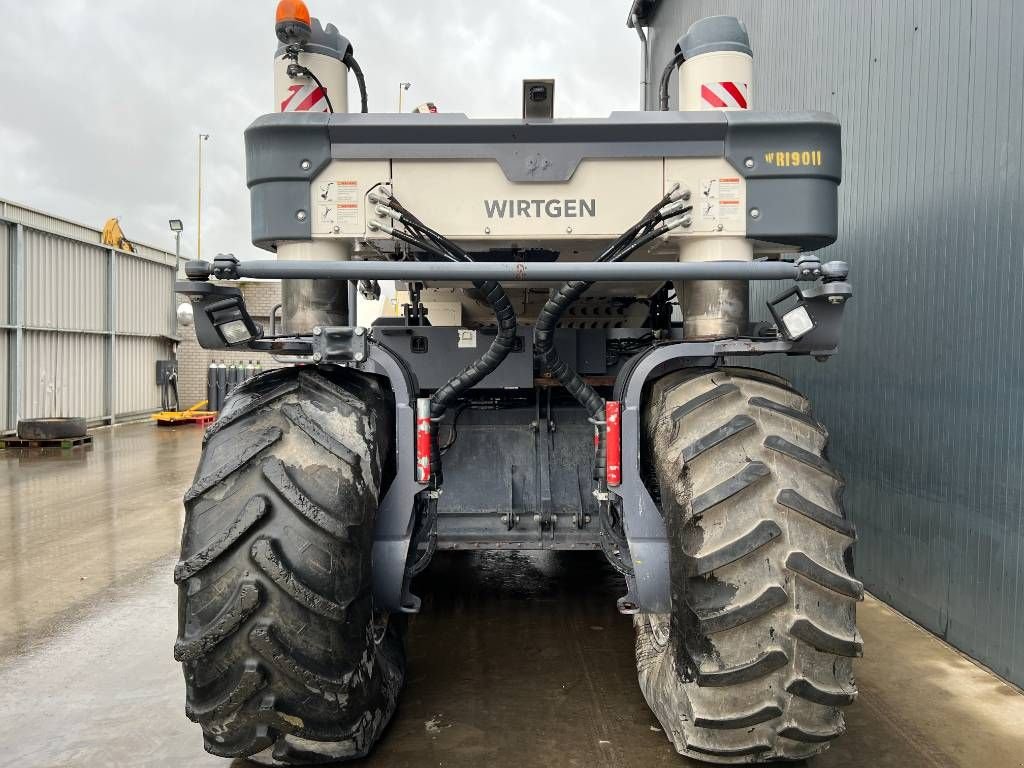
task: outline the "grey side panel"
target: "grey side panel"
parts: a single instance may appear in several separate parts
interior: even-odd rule
[[[728,121],[725,157],[748,179],[781,178],[822,178],[839,183],[842,178],[842,150],[840,122],[830,113],[818,111],[782,112],[734,111],[724,113]],[[795,152],[802,156],[795,162],[779,162],[778,155]],[[819,152],[820,156],[803,157],[803,152]],[[753,165],[748,167],[747,159],[753,160]]]
[[[712,157],[723,155],[727,123],[720,113],[639,113],[613,113],[608,119],[530,121],[526,120],[474,120],[462,115],[404,115],[378,114],[366,116],[352,114],[334,115],[330,123],[334,159],[488,159],[497,161],[511,182],[564,182],[570,180],[581,160],[589,158]]]
[[[738,111],[726,113],[729,121],[726,143],[726,157],[748,180],[747,233],[751,239],[796,246],[809,251],[834,243],[838,235],[838,187],[842,177],[841,126],[833,116],[823,112],[775,113]],[[759,212],[757,218],[749,215],[754,208]]]
[[[409,592],[406,569],[414,522],[415,499],[425,486],[415,483],[415,407],[416,387],[405,366],[390,350],[375,344],[371,346],[370,357],[362,369],[387,376],[394,394],[396,410],[395,419],[396,474],[380,505],[375,522],[372,552],[373,588],[376,605],[385,610],[413,613],[419,610],[420,600]]]
[[[784,179],[753,179],[748,182],[747,237],[752,239],[795,246],[805,250],[822,248],[835,242],[838,236],[838,189],[835,183],[826,179],[806,179],[800,184],[793,184]],[[756,219],[751,212],[756,210],[758,214]]]
[[[245,132],[247,178],[251,199],[252,241],[256,245],[272,251],[274,241],[311,240],[310,186],[315,176],[330,162],[330,144],[327,131],[328,114],[291,113],[286,121],[277,120],[275,114],[259,118]]]

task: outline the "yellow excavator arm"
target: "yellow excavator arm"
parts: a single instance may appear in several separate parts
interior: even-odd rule
[[[117,217],[108,219],[104,225],[102,232],[101,242],[105,245],[117,248],[124,251],[134,253],[135,249],[131,242],[125,237],[124,233],[119,224]]]

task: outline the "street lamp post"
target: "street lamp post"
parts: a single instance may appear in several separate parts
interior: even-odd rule
[[[408,90],[411,86],[411,82],[399,82],[398,107],[398,111],[400,114],[403,110],[403,93]]]
[[[183,222],[179,219],[172,219],[168,221],[170,230],[174,233],[175,239],[175,267],[171,282],[172,296],[171,305],[170,335],[173,337],[175,333],[177,318],[177,313],[175,305],[175,284],[178,277],[180,266],[180,239],[183,228]]]
[[[177,275],[180,264],[180,239],[183,228],[183,222],[179,219],[171,219],[169,222],[169,228],[174,233],[175,239],[175,254],[176,258],[175,267],[175,274]]]
[[[201,224],[202,202],[202,172],[203,150],[203,142],[209,140],[209,134],[204,134],[200,133],[198,136],[198,169],[197,192],[197,239],[196,260],[201,259]]]

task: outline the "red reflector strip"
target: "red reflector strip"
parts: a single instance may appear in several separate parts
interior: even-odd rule
[[[426,484],[430,481],[431,473],[430,461],[431,447],[431,431],[430,398],[418,398],[417,403],[416,432],[416,482]]]
[[[721,109],[732,108],[749,109],[749,83],[723,81],[719,82],[704,83],[701,87],[701,97],[703,108],[709,108]]]
[[[612,487],[621,485],[621,403],[617,401],[608,401],[605,405],[606,437],[606,481],[608,486]]]

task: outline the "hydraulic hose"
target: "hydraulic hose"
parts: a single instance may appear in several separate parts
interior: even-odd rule
[[[494,312],[498,330],[494,340],[484,354],[470,364],[433,394],[432,399],[432,418],[439,418],[452,403],[462,394],[470,389],[495,370],[513,349],[515,344],[517,325],[517,319],[511,303],[502,286],[493,280],[485,282],[475,282],[474,286],[484,294],[485,300]]]
[[[514,348],[518,329],[518,322],[513,306],[501,284],[495,281],[473,281],[474,287],[482,293],[485,301],[494,313],[498,333],[485,352],[431,395],[431,419],[434,424],[438,423],[448,409],[456,400],[497,369]],[[467,252],[428,226],[406,209],[393,197],[389,196],[388,205],[378,208],[405,227],[408,232],[402,232],[381,224],[376,225],[401,240],[420,249],[451,261],[473,261]],[[442,483],[441,459],[434,429],[431,438],[431,476],[436,484]]]
[[[660,111],[669,111],[669,83],[672,72],[686,59],[681,52],[676,54],[663,71],[660,82],[659,89],[659,105]]]
[[[355,76],[360,94],[361,104],[361,113],[368,113],[368,101],[366,85],[364,75],[358,63],[350,51],[345,57],[343,62],[352,72]]]
[[[604,477],[605,451],[604,428],[605,400],[581,375],[560,358],[554,344],[555,330],[564,312],[592,286],[593,282],[573,281],[564,284],[552,294],[540,312],[534,330],[534,343],[535,357],[543,368],[556,377],[562,385],[585,409],[596,428],[595,476],[602,481]],[[679,225],[692,209],[682,201],[680,189],[677,185],[632,227],[612,243],[596,261],[603,262],[620,261]],[[675,216],[671,221],[666,221],[666,214]]]
[[[542,367],[556,377],[565,388],[587,411],[591,418],[602,421],[604,413],[604,399],[579,374],[560,358],[554,346],[554,332],[562,314],[592,286],[592,282],[574,281],[562,285],[546,302],[539,315],[534,330],[535,355]]]
[[[514,348],[517,335],[518,321],[513,307],[502,285],[496,281],[473,282],[475,287],[483,293],[486,302],[494,313],[497,325],[497,334],[485,353],[467,366],[431,395],[431,420],[435,425],[442,418],[448,407],[487,376],[496,370]],[[431,444],[431,476],[436,477],[438,483],[443,481],[440,452],[434,429]]]
[[[539,315],[534,330],[535,356],[545,369],[557,378],[561,383],[587,411],[591,418],[599,423],[604,418],[604,399],[579,374],[560,358],[554,346],[555,329],[564,312],[592,286],[593,282],[573,281],[562,285],[546,302]],[[664,220],[658,213],[675,193],[675,189],[645,215],[641,221],[621,236],[597,259],[602,262],[619,261],[668,232],[669,226],[656,226]],[[692,208],[688,205],[677,212],[681,215],[687,215]]]

